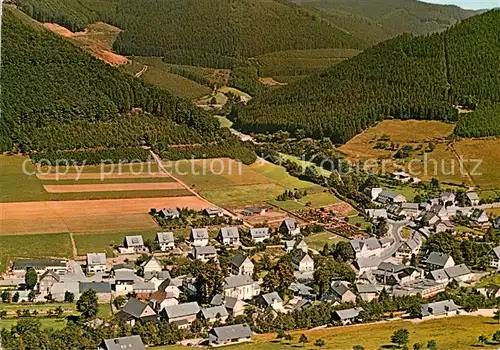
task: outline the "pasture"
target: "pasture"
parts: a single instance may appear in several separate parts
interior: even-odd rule
[[[60,233],[58,234],[22,235],[0,235],[0,271],[3,271],[7,266],[8,262],[17,258],[68,258],[72,257],[72,246],[69,233]]]
[[[498,330],[498,324],[490,318],[475,316],[459,316],[432,320],[416,323],[409,321],[401,321],[383,322],[372,324],[366,324],[310,330],[287,332],[292,335],[293,339],[290,343],[286,341],[282,342],[276,339],[276,333],[257,335],[253,337],[254,342],[232,345],[229,349],[236,350],[252,350],[256,349],[263,350],[297,349],[301,348],[312,349],[314,342],[318,339],[322,339],[326,342],[322,349],[341,350],[347,350],[352,349],[354,345],[361,345],[367,350],[377,350],[381,348],[391,349],[390,337],[395,330],[402,328],[409,330],[409,349],[415,343],[422,343],[424,349],[428,341],[434,339],[437,343],[437,349],[456,350],[468,350],[477,346],[477,339],[479,335],[486,335],[490,340],[493,333]],[[187,348],[179,345],[160,348],[152,348],[158,350],[179,350]],[[302,333],[308,337],[308,343],[303,345],[297,342]],[[497,349],[499,345],[485,345],[483,349]]]
[[[79,256],[83,256],[88,253],[97,252],[105,252],[107,257],[113,257],[113,247],[123,243],[125,236],[134,234],[138,234],[142,235],[144,240],[153,240],[156,235],[157,229],[151,229],[147,230],[140,230],[133,232],[117,232],[95,233],[85,233],[85,232],[73,234],[73,239]]]
[[[346,239],[342,237],[327,231],[323,231],[323,232],[311,234],[305,238],[305,240],[309,248],[313,249],[317,251],[321,251],[326,243],[330,246],[334,243],[341,241],[345,241]]]

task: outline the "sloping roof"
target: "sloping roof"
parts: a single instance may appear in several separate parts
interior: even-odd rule
[[[351,238],[350,243],[355,252],[359,252],[365,247],[369,250],[375,250],[381,248],[381,246],[380,242],[377,238],[373,237],[371,237],[367,239],[352,239]]]
[[[208,239],[209,237],[208,230],[205,228],[192,228],[191,231],[191,237],[196,240],[197,239]]]
[[[227,317],[228,315],[227,309],[223,306],[213,306],[215,307],[204,308],[200,309],[202,314],[205,319],[214,319],[218,317]]]
[[[83,293],[88,290],[93,290],[97,293],[111,293],[111,284],[107,282],[79,282],[79,293]]]
[[[88,253],[87,256],[87,265],[91,266],[98,265],[106,265],[106,257],[105,253]]]
[[[358,283],[360,284],[356,284],[355,287],[359,294],[360,293],[377,293],[381,291],[384,287],[384,286],[372,284],[364,284]]]
[[[269,306],[275,303],[283,302],[283,301],[277,292],[272,292],[270,293],[269,293],[261,295],[262,300]]]
[[[187,302],[189,303],[184,303],[176,305],[170,305],[165,307],[164,310],[166,312],[167,316],[169,319],[187,316],[199,314],[197,313],[201,310],[197,302]]]
[[[239,325],[234,325],[218,327],[215,327],[210,330],[210,335],[220,341],[227,341],[233,339],[235,339],[251,337],[252,333],[250,327],[246,324],[237,324]]]
[[[412,251],[419,247],[422,241],[422,237],[420,233],[416,231],[414,231],[409,239],[405,242]]]
[[[446,274],[445,269],[440,269],[432,271],[431,272],[432,278],[437,281],[442,280],[446,280],[448,279],[448,275]]]
[[[238,269],[248,258],[249,262],[251,260],[246,256],[241,253],[237,253],[230,262],[233,266],[234,264]]]
[[[126,270],[122,271],[116,271],[115,274],[115,281],[120,280],[132,281],[136,279],[136,275],[134,274],[133,270]]]
[[[468,192],[467,191],[466,195],[468,198],[468,199],[472,201],[473,200],[478,200],[480,199],[477,193],[478,192],[472,191]]]
[[[178,208],[164,208],[166,209],[162,209],[161,212],[165,217],[178,216],[180,215],[180,212],[176,209]]]
[[[314,260],[310,257],[308,253],[303,252],[302,250],[297,250],[299,251],[294,251],[294,253],[292,257],[292,261],[296,264],[307,262],[314,262]]]
[[[340,281],[333,281],[331,285],[331,289],[337,296],[341,297],[346,293],[350,290],[349,289],[345,284]]]
[[[236,298],[228,296],[226,296],[223,301],[224,305],[227,309],[234,309],[234,308],[236,304],[239,300]],[[242,303],[244,302],[242,301],[241,301]]]
[[[424,262],[425,263],[444,267],[446,263],[446,262],[452,257],[448,254],[437,252],[431,252],[427,258]]]
[[[139,247],[144,245],[143,238],[141,235],[137,235],[133,236],[126,236],[125,239],[127,247]]]
[[[282,225],[284,225],[289,232],[292,231],[293,231],[297,228],[297,224],[295,220],[296,219],[291,218],[287,218],[283,221]]]
[[[293,249],[295,245],[296,241],[294,240],[285,240],[284,242],[285,248],[286,250],[291,249]]]
[[[210,254],[210,255],[214,254],[218,254],[217,253],[216,249],[212,246],[208,245],[209,246],[200,247],[196,247],[194,248],[196,257],[197,256],[200,255]]]
[[[220,229],[220,233],[222,237],[223,238],[238,238],[239,236],[238,228],[236,227],[224,227]]]
[[[362,311],[364,311],[364,309],[360,307],[355,307],[357,308],[352,308],[348,309],[335,311],[335,313],[340,319],[341,320],[347,320],[352,319],[358,317],[359,313]]]
[[[263,227],[265,228],[252,228],[250,229],[250,233],[252,238],[261,238],[268,237],[269,235],[269,228],[267,227]]]
[[[42,268],[53,267],[51,266],[60,267],[65,267],[66,265],[66,261],[62,260],[48,259],[20,259],[22,260],[17,260],[14,262],[13,269],[16,270],[25,270],[31,267],[36,268],[34,269]]]
[[[401,208],[407,210],[419,210],[419,203],[415,203],[407,202],[405,203],[401,203]]]
[[[308,248],[308,246],[306,242],[305,242],[303,238],[301,241],[297,243],[295,247],[298,249],[307,248]]]
[[[246,275],[239,275],[235,276],[230,276],[225,278],[225,283],[224,288],[226,289],[239,287],[249,285],[254,283],[253,279],[250,276]]]
[[[294,282],[292,282],[289,287],[289,291],[290,290],[294,292],[299,293],[299,295],[312,295],[313,289],[313,288],[306,285],[302,283]]]
[[[221,209],[216,207],[211,207],[213,208],[209,208],[205,209],[205,211],[208,215],[212,215],[222,213],[222,210]]]
[[[444,269],[449,278],[453,278],[462,276],[467,275],[471,273],[470,269],[464,264],[454,266],[450,267]]]
[[[452,312],[460,309],[461,307],[455,304],[453,300],[449,300],[439,301],[437,302],[425,304],[421,305],[421,310],[422,316],[436,315],[440,315],[444,314],[448,312]]]
[[[499,258],[500,260],[500,246],[496,246],[498,247],[493,248],[492,252],[494,253],[498,260]]]
[[[39,281],[43,280],[44,279],[48,276],[52,277],[53,278],[58,282],[60,281],[60,276],[52,271],[51,270],[47,270],[39,277]]]
[[[360,269],[362,268],[375,267],[379,266],[382,261],[381,258],[374,256],[370,257],[365,257],[359,258],[355,260],[355,263],[358,267]]]
[[[174,236],[173,232],[158,232],[157,235],[157,241],[160,243],[169,243],[174,242]]]
[[[145,350],[144,345],[139,335],[135,335],[131,336],[117,338],[105,339],[103,342],[106,350],[125,350],[123,349],[132,350]]]
[[[140,318],[140,316],[148,306],[149,305],[142,302],[135,298],[130,298],[124,307],[121,311],[122,312],[132,316],[135,318]]]
[[[219,306],[224,304],[224,296],[221,294],[217,294],[215,295],[214,295],[210,303],[210,305],[215,306]]]

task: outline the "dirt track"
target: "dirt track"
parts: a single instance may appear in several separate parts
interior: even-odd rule
[[[72,232],[93,232],[137,230],[157,227],[151,217],[147,214],[151,208],[180,207],[187,207],[200,210],[210,207],[205,201],[194,196],[175,197],[105,200],[55,201],[25,202],[15,203],[0,203],[0,234],[26,234]]]
[[[50,193],[64,193],[87,192],[97,192],[120,191],[128,191],[151,190],[160,190],[183,189],[185,187],[176,182],[162,182],[160,183],[134,183],[112,184],[99,184],[65,185],[45,185],[43,186],[46,191]]]

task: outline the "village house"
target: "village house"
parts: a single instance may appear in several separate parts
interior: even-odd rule
[[[358,294],[362,300],[366,302],[370,302],[373,300],[377,299],[384,287],[383,285],[369,284],[368,284],[359,283],[355,285],[355,289],[357,290]]]
[[[234,325],[218,327],[215,327],[210,330],[208,336],[209,340],[209,344],[213,346],[218,346],[239,343],[251,341],[252,332],[250,328],[247,324],[237,324],[239,325]]]
[[[455,266],[455,263],[452,257],[448,254],[437,252],[431,252],[428,257],[424,261],[425,266],[427,271],[430,271]]]
[[[330,293],[336,302],[341,303],[355,303],[356,301],[356,295],[350,290],[349,285],[347,282],[343,281],[333,281],[331,284]]]
[[[209,217],[213,218],[217,217],[221,217],[224,215],[222,210],[219,208],[214,207],[212,208],[208,208],[203,211],[204,214]]]
[[[217,253],[216,249],[212,246],[202,246],[200,247],[194,247],[192,251],[192,255],[194,259],[200,260],[204,262],[206,262],[211,259],[217,260]]]
[[[403,265],[399,265],[388,262],[382,262],[372,273],[378,283],[385,285],[390,285],[403,284],[408,283],[420,278],[424,278],[424,270],[411,266]]]
[[[123,247],[120,247],[119,250],[121,254],[138,254],[149,253],[149,249],[144,245],[143,237],[140,235],[137,235],[133,236],[126,236],[124,240],[124,243]]]
[[[314,260],[308,255],[310,254],[305,253],[302,251],[294,251],[297,252],[293,255],[292,260],[292,265],[296,271],[301,272],[310,272],[314,271]]]
[[[176,208],[164,208],[159,212],[160,216],[166,219],[173,219],[180,218],[180,213],[178,209]]]
[[[145,348],[141,338],[139,335],[128,336],[124,337],[107,339],[103,340],[98,350],[122,350],[126,349],[131,350],[145,350]]]
[[[294,248],[298,250],[300,250],[304,252],[304,253],[308,253],[308,246],[304,239],[302,239],[296,244]]]
[[[233,275],[245,275],[252,276],[253,274],[254,269],[254,265],[248,256],[244,255],[241,253],[237,253],[234,257],[229,263],[229,273]]]
[[[447,220],[441,220],[434,226],[434,230],[436,233],[449,232],[453,232],[454,228],[454,227],[453,223]]]
[[[379,208],[381,209],[366,209],[365,212],[368,216],[369,218],[373,219],[377,219],[381,218],[386,219],[388,218],[388,214],[387,209],[383,208]]]
[[[191,244],[195,247],[203,247],[208,245],[209,243],[209,237],[208,230],[205,228],[192,228],[191,231],[190,236],[190,240]]]
[[[468,205],[472,206],[476,206],[479,205],[480,201],[480,199],[476,191],[470,191],[465,194],[467,199]]]
[[[424,278],[425,279],[417,279],[411,282],[399,285],[395,285],[392,292],[394,296],[421,296],[423,299],[432,297],[446,290],[447,283],[440,283],[433,280]]]
[[[405,196],[386,190],[382,190],[378,195],[376,198],[376,201],[382,204],[398,203],[402,203],[407,201],[405,197]]]
[[[170,323],[174,323],[180,328],[188,328],[191,324],[197,317],[198,313],[200,312],[200,308],[197,302],[189,302],[186,303],[175,305],[166,306],[163,310],[163,314],[166,316],[166,320]]]
[[[490,224],[489,222],[489,218],[485,210],[479,209],[474,209],[470,217],[471,221],[472,221],[477,224],[483,226],[489,226]]]
[[[372,201],[376,201],[379,195],[383,190],[383,189],[378,187],[372,188],[367,187],[364,191],[371,199]]]
[[[422,318],[427,318],[433,316],[447,316],[456,315],[460,313],[461,307],[455,304],[453,300],[445,300],[421,305],[421,312]]]
[[[352,308],[343,310],[338,310],[334,312],[333,318],[337,321],[341,322],[344,325],[356,323],[358,321],[360,312],[364,311],[364,309],[360,307],[354,307],[356,308]]]
[[[418,217],[421,212],[421,209],[419,203],[412,203],[404,202],[400,204],[400,205],[404,212],[407,219],[412,219]]]
[[[154,310],[158,313],[162,311],[165,307],[173,305],[177,305],[179,304],[178,300],[179,294],[163,291],[157,291],[152,294],[151,295],[149,299],[149,303]]]
[[[379,266],[382,261],[380,257],[374,255],[374,256],[356,258],[354,262],[354,266],[356,267],[358,271],[358,275],[362,275],[362,274],[370,271],[375,269]]]
[[[39,278],[38,283],[38,290],[42,295],[46,295],[50,293],[54,284],[59,283],[61,279],[61,276],[50,270],[46,270]]]
[[[269,227],[264,227],[262,228],[251,228],[250,230],[250,234],[253,242],[258,243],[264,242],[266,240],[270,239]]]
[[[279,232],[287,236],[292,237],[293,237],[300,234],[300,228],[295,219],[291,218],[287,218],[280,224],[279,231]]]
[[[24,274],[29,268],[33,268],[39,276],[40,275],[47,271],[51,271],[59,275],[62,275],[66,273],[68,269],[67,261],[59,259],[23,259],[21,260],[16,260],[13,265],[12,272],[16,274]]]
[[[316,295],[312,287],[309,286],[305,284],[298,282],[294,282],[292,283],[291,283],[288,289],[293,293],[293,295],[303,298],[314,300],[316,297]]]
[[[260,287],[258,283],[253,280],[250,276],[246,275],[237,275],[235,276],[230,276],[225,278],[224,290],[223,291],[225,297],[231,297],[243,300],[248,300],[260,294]]]
[[[417,254],[421,247],[422,243],[422,237],[420,233],[416,231],[413,231],[409,239],[403,242],[398,248],[394,256],[401,259],[405,258],[410,259],[413,254]]]
[[[491,250],[488,256],[489,258],[489,263],[490,267],[496,268],[498,271],[500,268],[500,246],[497,246]]]
[[[448,192],[444,191],[446,192],[441,192],[439,199],[440,199],[441,204],[443,204],[445,206],[450,206],[455,204],[456,195],[452,192]]]
[[[220,305],[222,306],[214,306],[206,308],[202,308],[199,314],[199,317],[211,323],[213,323],[217,321],[221,323],[225,323],[229,315],[227,310],[224,306]]]
[[[248,216],[260,215],[264,215],[268,212],[272,210],[272,207],[266,206],[248,206],[250,207],[245,207],[242,212],[243,215]]]
[[[86,265],[86,270],[88,274],[94,274],[100,272],[105,272],[106,270],[106,257],[105,253],[89,253],[87,254]]]
[[[238,246],[240,245],[240,241],[239,232],[237,227],[224,227],[220,229],[218,239],[220,243],[225,245],[232,246]]]
[[[284,248],[287,254],[291,252],[295,249],[296,241],[294,240],[285,240],[283,241],[284,245]]]
[[[229,296],[225,296],[221,294],[216,294],[212,299],[210,305],[215,306],[219,306],[223,305],[225,307],[229,314],[233,315],[234,317],[239,316],[244,314],[245,309],[248,304],[242,300]]]
[[[159,249],[164,252],[170,250],[175,249],[175,241],[173,232],[158,232],[156,236],[156,240],[158,244]]]
[[[137,322],[155,322],[158,320],[158,316],[151,306],[147,304],[142,302],[135,298],[130,298],[123,308],[123,309],[118,312],[117,317],[123,320],[132,326]]]
[[[125,270],[123,271],[116,271],[114,274],[114,289],[118,295],[125,295],[134,291],[134,284],[136,277],[133,271],[129,270]]]
[[[473,278],[473,274],[468,267],[464,264],[448,267],[431,271],[431,275],[434,280],[439,283],[448,283],[453,280],[457,282],[468,282]]]
[[[382,247],[379,240],[374,237],[366,239],[350,239],[350,243],[355,253],[356,258],[365,257],[376,256],[380,256],[382,251]]]
[[[112,297],[112,290],[110,282],[81,282],[81,280],[78,284],[79,291],[78,296],[89,290],[95,291],[99,302],[110,302]]]
[[[284,312],[283,303],[283,301],[277,292],[273,292],[269,293],[263,294],[256,299],[255,303],[259,306],[264,309],[271,308],[276,312]]]
[[[151,256],[143,262],[140,266],[140,271],[143,277],[147,280],[148,280],[153,277],[153,275],[157,272],[163,271],[162,270],[162,266],[154,256]]]

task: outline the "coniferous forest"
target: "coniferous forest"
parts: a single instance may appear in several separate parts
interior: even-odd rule
[[[218,121],[184,100],[179,99],[162,90],[155,88],[96,59],[67,41],[44,29],[23,14],[7,7],[4,11],[2,30],[2,126],[0,136],[1,151],[47,151],[80,149],[101,147],[123,149],[129,147],[212,142],[221,142],[232,137],[229,133],[221,133]]]
[[[446,32],[422,37],[403,35],[372,47],[357,56],[326,71],[278,90],[272,90],[251,101],[247,108],[238,105],[232,112],[236,126],[248,132],[270,132],[285,130],[294,133],[299,132],[316,138],[329,137],[335,142],[343,143],[367,127],[384,118],[417,119],[428,119],[448,121],[458,121],[457,134],[466,136],[472,133],[477,136],[500,135],[496,114],[487,112],[491,110],[490,103],[500,102],[500,71],[499,67],[500,47],[500,11],[495,10],[463,21]],[[477,109],[476,113],[458,118],[456,105]],[[485,132],[484,119],[489,119]]]

